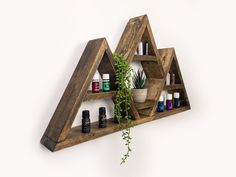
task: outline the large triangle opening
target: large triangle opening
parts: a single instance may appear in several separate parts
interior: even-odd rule
[[[113,56],[105,38],[98,39],[89,41],[74,72],[57,107],[49,124],[40,142],[47,147],[52,151],[59,150],[63,147],[67,146],[67,143],[71,144],[72,143],[70,138],[76,134],[81,133],[81,126],[72,127],[74,121],[82,102],[87,101],[99,99],[113,99],[116,93],[115,89],[115,73],[113,61]],[[92,91],[88,91],[90,83],[97,69],[100,74],[110,74],[110,90],[103,91],[105,92],[100,91],[100,87],[95,86],[97,90]],[[77,139],[71,138],[76,142],[80,141],[81,136],[77,136],[76,135]],[[93,122],[91,128],[96,128],[97,122]],[[88,137],[93,136],[96,130],[94,132],[89,134]],[[83,140],[84,142],[87,136],[83,136]]]
[[[106,111],[107,118],[111,118],[114,117],[114,106],[113,97],[115,96],[116,90],[115,77],[114,64],[113,59],[110,53],[106,50],[105,50],[104,54],[101,60],[95,73],[93,74],[99,75],[99,84],[98,82],[99,88],[99,92],[97,93],[93,93],[92,83],[94,82],[90,81],[90,86],[88,87],[86,95],[79,109],[72,126],[74,129],[77,125],[78,126],[80,127],[76,129],[81,131],[82,110],[89,110],[90,112],[90,118],[92,125],[96,124],[97,125],[98,125],[99,109],[100,107],[104,107]],[[105,74],[109,74],[109,91],[104,91],[103,88],[103,75]],[[93,130],[99,127],[94,126],[93,125]],[[91,110],[95,110],[96,111],[91,111]]]

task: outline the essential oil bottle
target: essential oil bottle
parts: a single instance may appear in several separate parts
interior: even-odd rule
[[[85,133],[89,133],[91,128],[90,119],[90,115],[89,110],[84,110],[82,113],[82,132]]]
[[[166,85],[170,85],[170,73],[167,73],[166,80]]]
[[[158,102],[157,108],[157,112],[163,112],[164,110],[164,97],[165,96],[161,95]]]
[[[103,74],[103,78],[102,76],[103,80],[102,85],[102,91],[105,92],[110,91],[110,87],[109,74]]]
[[[172,102],[172,94],[168,94],[167,96],[166,105],[166,110],[172,110],[173,107]]]
[[[174,102],[173,107],[175,108],[179,108],[180,106],[180,93],[178,92],[174,92]]]
[[[107,126],[106,110],[106,108],[104,107],[100,107],[99,110],[99,128],[106,128]]]
[[[92,81],[92,92],[94,93],[98,93],[100,91],[99,80],[99,73],[95,73],[95,74]]]
[[[170,75],[170,84],[173,85],[175,84],[175,75],[176,74],[172,73]]]

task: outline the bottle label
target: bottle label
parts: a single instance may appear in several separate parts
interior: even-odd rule
[[[90,126],[90,120],[88,119],[82,119],[82,132],[85,133],[89,133],[90,132],[90,128],[91,124]]]
[[[110,82],[107,81],[103,81],[103,86],[102,84],[103,91],[110,91]]]
[[[174,108],[179,108],[180,106],[180,100],[178,99],[174,99]]]
[[[164,110],[164,102],[163,101],[159,101],[158,103],[157,112],[163,112]]]
[[[99,128],[105,128],[107,126],[107,122],[106,117],[105,115],[100,115],[99,118]]]
[[[92,92],[99,92],[100,88],[99,87],[99,82],[92,82]]]
[[[172,101],[171,100],[167,100],[166,104],[166,108],[167,110],[171,110],[172,108]]]

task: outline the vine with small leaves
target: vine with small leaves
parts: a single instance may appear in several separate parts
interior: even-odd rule
[[[115,115],[118,121],[120,129],[122,129],[122,137],[125,142],[126,147],[127,145],[127,150],[122,159],[121,164],[125,163],[130,154],[131,150],[130,144],[131,142],[131,134],[130,129],[132,126],[131,116],[129,115],[131,98],[132,97],[131,90],[131,75],[132,69],[128,62],[123,56],[123,55],[115,53],[114,55],[115,65],[116,77],[117,93],[115,99]],[[121,120],[123,115],[126,121],[126,124],[123,124]]]

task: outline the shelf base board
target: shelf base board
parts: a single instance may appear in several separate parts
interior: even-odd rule
[[[77,126],[72,128],[69,134],[65,140],[61,142],[56,143],[49,139],[50,138],[44,137],[42,138],[41,143],[45,145],[50,151],[55,151],[72,146],[78,144],[91,140],[110,134],[116,132],[120,131],[120,129],[118,125],[113,122],[113,118],[109,118],[107,122],[107,128],[98,128],[98,122],[93,122],[91,125],[91,132],[89,133],[82,133],[81,130],[81,126]],[[160,113],[156,113],[152,116],[149,116],[141,115],[141,118],[132,121],[133,126],[135,126],[148,122],[158,119],[162,118],[175,114],[186,111],[190,109],[190,106],[186,106],[178,108],[177,108],[170,111],[165,111]]]

